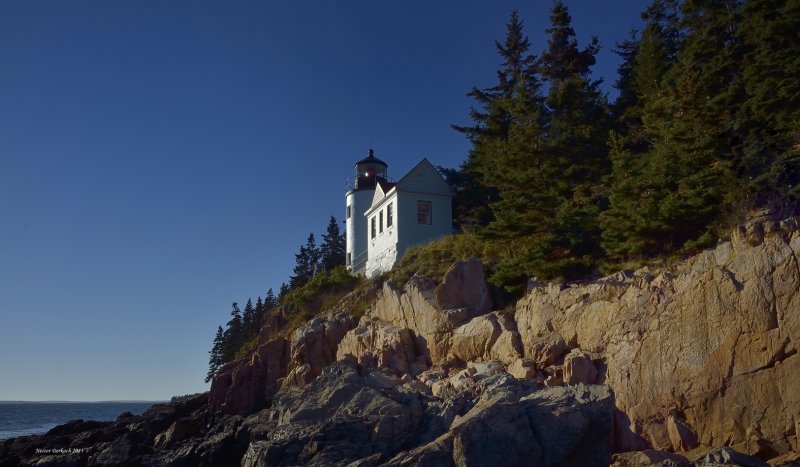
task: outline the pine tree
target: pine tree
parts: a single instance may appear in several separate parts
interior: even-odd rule
[[[256,310],[253,305],[252,301],[249,297],[244,309],[242,319],[242,340],[245,341],[251,338],[252,334],[256,331]]]
[[[223,360],[227,362],[232,360],[235,354],[242,342],[242,321],[241,312],[236,302],[232,302],[231,318],[227,324],[224,334],[224,341]]]
[[[314,234],[310,232],[306,244],[301,246],[299,252],[295,255],[296,261],[296,265],[293,271],[295,273],[290,277],[289,288],[294,289],[300,287],[306,283],[316,272],[320,259],[320,250],[316,247]]]
[[[332,214],[326,232],[322,237],[322,243],[320,247],[320,263],[323,270],[330,271],[338,266],[344,265],[346,251],[345,236],[340,233],[339,225],[334,216]]]
[[[284,297],[289,293],[291,289],[289,285],[285,283],[282,283],[279,289],[279,293],[277,299],[279,303],[282,299]]]
[[[637,87],[642,116],[641,134],[612,138],[614,170],[609,180],[610,207],[603,215],[603,246],[608,254],[618,259],[634,256],[646,256],[681,250],[688,251],[711,244],[717,239],[716,230],[744,194],[735,181],[733,168],[741,137],[731,116],[739,106],[740,85],[735,57],[740,54],[741,46],[735,38],[736,2],[724,0],[711,2],[688,0],[683,4],[680,24],[684,34],[678,37],[674,30],[674,15],[654,13],[654,7],[665,3],[656,1],[649,11],[654,21],[647,24],[642,40],[641,51],[636,63]],[[669,24],[670,33],[665,33],[663,24]],[[674,44],[675,36],[683,41],[678,45]]]
[[[467,95],[475,99],[480,109],[473,107],[469,113],[475,125],[468,127],[453,125],[452,127],[467,136],[472,144],[467,160],[461,165],[459,177],[451,177],[449,181],[456,189],[455,219],[463,227],[487,225],[492,219],[494,214],[488,208],[489,204],[498,200],[500,196],[498,191],[487,178],[487,174],[496,164],[496,141],[506,139],[511,124],[508,112],[500,102],[513,96],[521,82],[534,86],[538,83],[535,77],[536,67],[536,58],[528,52],[530,44],[523,31],[523,23],[520,19],[517,11],[513,11],[507,27],[504,43],[496,42],[496,48],[503,61],[497,73],[499,83],[492,88],[481,89],[474,87]]]
[[[738,34],[743,45],[742,62],[742,85],[746,94],[736,119],[744,136],[742,153],[736,163],[736,170],[742,182],[753,194],[753,204],[757,206],[780,203],[786,203],[795,211],[800,197],[800,79],[800,51],[797,40],[797,33],[800,29],[800,2],[793,0],[750,0],[743,4],[741,27]]]
[[[276,307],[278,303],[272,288],[269,288],[265,297],[263,306],[265,311],[266,312]]]
[[[205,379],[205,383],[209,383],[213,378],[216,372],[224,362],[223,355],[225,341],[222,327],[218,325],[218,329],[213,342],[212,348],[209,352],[209,368]]]
[[[636,92],[640,100],[653,95],[661,89],[670,70],[676,61],[679,48],[681,44],[679,9],[679,0],[654,0],[642,14],[642,18],[645,22],[645,27],[641,35],[633,74]]]
[[[264,304],[261,297],[259,296],[256,303],[255,308],[255,320],[253,328],[255,334],[257,334],[260,330],[262,322],[267,310],[264,308]]]
[[[544,221],[549,224],[550,245],[548,254],[549,276],[555,273],[564,278],[574,277],[587,273],[594,257],[600,254],[598,216],[605,203],[599,180],[609,171],[606,141],[610,124],[607,103],[599,88],[601,81],[591,79],[591,70],[600,47],[596,38],[592,38],[590,44],[583,49],[579,48],[568,10],[561,1],[555,1],[551,11],[548,45],[540,60],[541,75],[548,88],[545,103],[547,122],[542,152],[546,154],[554,178],[549,180],[551,195],[558,204],[546,214]]]
[[[611,109],[617,131],[631,131],[631,128],[640,126],[641,115],[637,110],[638,99],[635,76],[635,68],[637,56],[639,52],[639,42],[637,30],[632,30],[628,39],[618,43],[612,51],[621,57],[622,61],[617,70],[618,77],[614,84],[614,88],[618,90],[619,94]]]

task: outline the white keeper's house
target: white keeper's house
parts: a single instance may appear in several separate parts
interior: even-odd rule
[[[346,265],[352,273],[373,277],[390,269],[409,247],[427,242],[452,233],[452,190],[435,168],[426,158],[421,161],[396,183],[388,177],[388,165],[376,157],[371,148],[367,157],[356,162],[354,176],[349,180],[346,195]]]

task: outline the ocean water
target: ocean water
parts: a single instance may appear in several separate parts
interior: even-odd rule
[[[45,433],[56,426],[76,419],[106,421],[114,421],[121,413],[130,412],[137,416],[157,402],[4,402],[0,401],[0,439]]]

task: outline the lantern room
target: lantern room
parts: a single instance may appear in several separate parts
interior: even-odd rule
[[[369,148],[368,156],[358,161],[354,166],[355,172],[355,180],[354,189],[375,189],[377,178],[381,178],[385,180],[388,178],[387,164],[374,156],[374,150]]]

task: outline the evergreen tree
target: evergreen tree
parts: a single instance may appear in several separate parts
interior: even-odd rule
[[[296,265],[293,271],[294,273],[290,278],[289,286],[291,290],[302,286],[315,274],[320,260],[320,250],[316,247],[314,234],[310,232],[306,244],[301,246],[299,252],[295,255],[296,261]]]
[[[466,161],[461,165],[459,177],[450,177],[448,181],[455,187],[456,195],[455,218],[462,227],[486,225],[492,220],[493,216],[487,205],[499,199],[499,192],[487,178],[487,174],[496,164],[496,141],[506,139],[511,123],[507,109],[499,102],[512,98],[520,82],[535,87],[538,83],[535,77],[536,67],[536,58],[528,52],[530,44],[523,31],[523,24],[518,15],[517,11],[513,11],[507,27],[504,43],[496,42],[496,48],[503,61],[497,73],[499,83],[492,88],[480,89],[475,87],[467,95],[475,99],[480,109],[473,107],[469,113],[475,125],[467,127],[453,125],[454,129],[465,134],[469,139],[473,146]]]
[[[260,296],[259,296],[256,303],[255,308],[255,314],[254,333],[257,334],[260,330],[262,322],[267,310],[264,308],[264,304]]]
[[[242,319],[241,312],[236,302],[232,302],[231,318],[227,324],[224,334],[224,341],[223,360],[227,362],[232,360],[235,354],[242,342]]]
[[[253,305],[252,301],[249,297],[244,309],[242,319],[242,331],[243,336],[242,341],[248,340],[256,330],[257,320],[256,314],[256,310]]]
[[[344,234],[340,233],[339,225],[334,216],[332,215],[328,224],[326,233],[322,237],[322,243],[320,247],[320,264],[325,271],[330,271],[336,267],[345,264],[346,247]]]
[[[278,303],[272,288],[269,288],[265,297],[263,306],[265,311],[266,312],[276,307]]]
[[[635,83],[636,92],[640,100],[653,95],[660,90],[669,71],[676,61],[679,48],[681,44],[679,9],[679,0],[654,0],[642,14],[642,18],[645,22],[637,52],[633,76]]]
[[[642,113],[642,128],[639,148],[633,135],[612,138],[614,170],[610,178],[610,208],[603,215],[603,246],[611,256],[620,259],[632,256],[651,255],[680,250],[688,251],[712,244],[717,238],[715,231],[744,193],[737,187],[732,168],[741,137],[737,134],[731,112],[736,112],[739,89],[735,57],[740,53],[740,45],[735,38],[736,6],[734,1],[686,1],[682,8],[682,43],[674,45],[675,32],[665,34],[659,23],[648,23],[645,31],[655,31],[649,36],[643,35],[642,50],[636,63],[637,85]],[[646,55],[647,49],[659,51]],[[664,18],[656,13],[652,18]]]
[[[279,289],[279,293],[277,299],[279,303],[282,299],[284,297],[289,293],[291,289],[289,285],[285,283],[282,283]]]
[[[743,47],[742,60],[742,83],[745,95],[737,117],[740,131],[743,135],[743,149],[736,165],[737,172],[742,182],[753,194],[753,204],[757,206],[787,202],[792,210],[797,210],[797,201],[800,196],[800,79],[800,48],[796,37],[800,29],[800,2],[793,0],[749,0],[742,6],[742,20],[739,35]]]
[[[601,189],[600,180],[609,170],[606,140],[610,126],[606,100],[599,89],[600,81],[591,79],[591,70],[600,47],[596,38],[592,38],[590,44],[583,49],[579,48],[568,10],[561,1],[555,1],[551,11],[548,46],[540,58],[541,75],[548,88],[545,103],[547,120],[542,152],[547,155],[549,170],[554,178],[549,179],[550,203],[557,203],[545,212],[543,221],[548,224],[546,235],[553,239],[548,243],[546,276],[576,277],[587,272],[595,256],[599,254],[599,229],[597,218],[605,203]]]
[[[637,30],[631,30],[629,38],[617,44],[613,51],[623,59],[617,70],[618,77],[614,84],[619,93],[617,98],[612,107],[612,113],[618,131],[629,131],[634,127],[640,126],[640,113],[636,111],[638,102],[635,74],[636,59],[639,52],[639,42]]]
[[[218,325],[218,329],[213,342],[212,348],[209,352],[210,355],[209,360],[209,368],[205,379],[205,383],[209,383],[213,378],[217,370],[224,362],[223,356],[225,341],[222,327]]]

